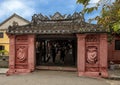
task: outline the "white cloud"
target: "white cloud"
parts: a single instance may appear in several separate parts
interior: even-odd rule
[[[78,11],[82,10],[83,7],[82,6],[78,4],[76,6],[76,0],[70,0],[67,2],[64,0],[57,0],[59,1],[53,0],[0,0],[0,22],[1,22],[14,13],[16,13],[21,16],[25,18],[25,19],[29,19],[30,20],[32,15],[35,13],[40,13],[40,12],[46,15],[52,14],[57,11],[58,11],[64,14],[73,13],[74,11]],[[96,2],[100,0],[91,0],[89,7],[95,5]]]
[[[90,3],[97,3],[101,0],[90,0]]]
[[[14,13],[16,13],[23,17],[28,17],[32,16],[35,11],[32,7],[34,4],[34,2],[29,1],[31,2],[26,2],[26,0],[6,0],[0,3],[0,17],[1,19],[7,16],[9,16]]]
[[[96,4],[101,0],[90,0],[88,7],[87,5],[88,8],[96,6]]]

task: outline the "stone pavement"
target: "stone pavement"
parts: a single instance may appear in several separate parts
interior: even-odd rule
[[[13,76],[0,75],[0,85],[120,85],[120,81],[106,79],[100,78],[95,79],[97,78],[82,77],[78,77],[76,72],[72,72],[58,71],[52,71],[38,70],[40,71],[36,70],[35,72],[27,74],[21,75],[11,75]],[[7,71],[7,69],[5,70],[5,69],[3,70],[5,71]],[[0,71],[4,71],[1,69]]]
[[[4,75],[0,75],[0,85],[120,85],[120,80],[112,80],[100,78],[96,78],[82,77],[78,77],[76,72],[72,72],[58,71],[52,71],[38,70],[40,71],[36,70],[35,72],[27,74],[21,75],[14,75],[8,76]],[[5,72],[9,69],[3,68],[1,69],[0,67],[0,74],[5,74]]]
[[[109,72],[109,78],[107,79],[120,80],[120,69],[116,69],[118,70],[111,70],[107,71]],[[0,74],[6,74],[6,73],[8,70],[8,68],[0,68]]]
[[[14,75],[10,76],[0,75],[0,85],[110,85],[110,83],[108,82],[106,82],[106,80],[99,78],[101,79],[97,79],[85,77],[78,77],[76,72],[71,72],[55,71],[36,71],[34,72],[29,74],[21,75]]]

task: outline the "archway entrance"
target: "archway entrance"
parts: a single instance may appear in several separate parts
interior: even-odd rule
[[[75,35],[37,35],[36,40],[36,68],[39,69],[48,69],[49,66],[49,69],[56,70],[66,70],[64,69],[68,70],[72,68],[74,70],[75,70],[77,66],[76,64],[77,54],[76,56],[77,52],[77,40]],[[60,67],[62,69],[57,69]],[[69,69],[66,69],[67,68]]]

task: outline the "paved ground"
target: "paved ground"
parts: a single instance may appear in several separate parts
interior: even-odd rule
[[[120,85],[120,79],[119,81],[111,80],[107,80],[105,81],[111,85]]]
[[[70,72],[54,71],[35,71],[35,72],[28,74],[22,75],[18,75],[6,76],[2,74],[0,76],[0,85],[120,85],[120,81],[114,81],[102,79],[97,79],[85,77],[77,77],[77,73],[75,72]]]

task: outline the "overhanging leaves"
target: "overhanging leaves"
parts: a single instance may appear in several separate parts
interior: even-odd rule
[[[89,13],[94,12],[92,11],[99,9],[96,7],[92,7],[90,8],[85,8],[84,11],[85,13]]]

